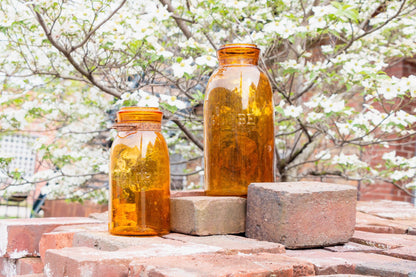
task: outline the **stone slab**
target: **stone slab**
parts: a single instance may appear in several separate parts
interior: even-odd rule
[[[356,188],[351,186],[316,182],[297,182],[293,183],[254,183],[248,186],[247,205],[246,236],[251,238],[281,243],[290,249],[328,246],[347,242],[352,236],[354,231],[356,212]]]
[[[269,242],[265,241],[260,241],[240,236],[230,235],[197,236],[192,236],[181,234],[175,233],[171,233],[162,237],[189,243],[194,243],[219,247],[222,249],[218,253],[234,254],[239,253],[251,254],[262,253],[284,253],[285,249],[283,245],[276,243]]]
[[[175,232],[194,235],[210,235],[233,234],[244,233],[245,229],[246,207],[246,199],[239,197],[221,197],[199,196],[185,197],[171,198],[171,205],[170,209],[171,215],[171,230]]]
[[[43,233],[49,232],[59,226],[65,225],[86,224],[94,224],[101,223],[100,221],[88,218],[80,217],[70,217],[66,218],[42,218],[20,219],[10,219],[0,220],[0,257],[9,257],[16,259],[27,256],[37,256],[39,253],[39,242]]]
[[[247,277],[264,276],[303,276],[314,275],[314,269],[312,264],[282,255],[278,254],[262,253],[252,255],[240,254],[235,255],[219,254],[211,254],[177,257],[154,258],[134,260],[129,266],[129,277],[151,276],[175,277],[180,276],[202,276],[206,277],[229,276],[243,276]]]

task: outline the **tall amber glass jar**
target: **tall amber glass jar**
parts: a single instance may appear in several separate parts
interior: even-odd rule
[[[161,131],[162,112],[157,108],[147,108],[129,107],[120,109],[117,115],[117,123],[113,126],[118,132],[117,136],[112,145],[110,161],[110,188],[109,211],[109,233],[117,235],[162,235],[170,232],[170,176],[169,157],[167,145]]]
[[[207,195],[218,195],[241,196],[247,195],[247,186],[253,182],[274,182],[274,111],[271,86],[267,76],[258,66],[258,62],[260,50],[253,44],[228,44],[221,47],[217,52],[219,63],[219,67],[212,75],[207,85],[204,106],[204,155],[205,177],[205,189]]]

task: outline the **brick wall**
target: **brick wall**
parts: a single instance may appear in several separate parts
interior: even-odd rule
[[[380,182],[370,186],[361,187],[360,192],[360,200],[371,200],[384,199],[400,201],[412,202],[412,198],[404,192],[397,188],[391,184]],[[396,143],[388,149],[378,147],[374,147],[368,151],[366,151],[366,157],[364,157],[367,161],[371,161],[371,164],[383,164],[382,155],[387,152],[396,151],[397,155],[399,155],[408,158],[415,156],[416,144],[416,137],[410,137]],[[416,63],[412,58],[407,60],[403,60],[392,63],[386,70],[387,75],[398,77],[396,78],[406,77],[410,75],[416,75]],[[416,101],[412,99],[408,99],[408,101],[404,101],[406,105],[402,108],[407,112],[413,114],[416,107]]]

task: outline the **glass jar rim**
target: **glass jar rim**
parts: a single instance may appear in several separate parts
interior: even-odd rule
[[[217,49],[219,50],[234,48],[248,48],[260,50],[257,46],[256,44],[248,43],[228,43],[230,44],[225,44],[219,47],[221,48]]]
[[[163,115],[163,113],[156,107],[123,107],[118,111],[117,116],[117,122],[120,123],[125,122],[144,121],[148,121],[161,122]]]

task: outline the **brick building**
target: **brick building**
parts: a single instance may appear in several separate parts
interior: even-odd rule
[[[378,183],[372,186],[362,187],[361,186],[360,191],[359,199],[365,201],[369,200],[384,199],[416,203],[414,198],[404,192],[393,185],[388,183]],[[372,163],[383,163],[382,155],[387,152],[396,151],[397,155],[407,158],[415,157],[416,151],[416,136],[412,136],[392,145],[391,145],[389,149],[380,149],[376,148],[366,155],[372,156]],[[410,75],[416,75],[416,61],[415,57],[410,59],[405,59],[393,64],[385,70],[388,75],[398,77],[396,78],[407,77]],[[416,109],[416,100],[410,98],[406,105],[403,109],[410,114],[414,114]]]

